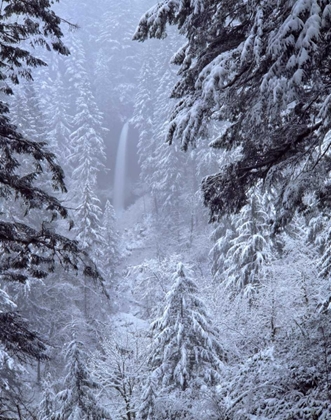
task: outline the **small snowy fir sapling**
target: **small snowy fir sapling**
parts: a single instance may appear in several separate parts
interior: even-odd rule
[[[103,256],[102,261],[104,265],[104,268],[109,275],[113,275],[119,263],[120,258],[118,246],[119,246],[119,236],[116,230],[116,222],[115,213],[114,209],[109,200],[107,200],[104,211],[102,221],[103,233],[105,241],[105,248],[103,251]]]
[[[55,393],[52,387],[52,379],[50,374],[47,374],[46,378],[45,379],[42,384],[42,399],[39,405],[38,415],[38,419],[41,420],[48,420],[54,417],[55,413]]]
[[[157,395],[156,391],[157,385],[156,381],[153,375],[150,375],[147,379],[147,381],[144,387],[141,398],[141,404],[138,411],[137,416],[138,420],[153,420],[157,418],[156,409],[156,401]]]
[[[225,270],[223,274],[226,285],[238,291],[243,291],[248,294],[259,282],[259,273],[262,267],[271,260],[273,253],[273,245],[271,237],[271,227],[269,222],[270,216],[268,212],[268,205],[266,197],[258,191],[252,193],[246,206],[244,206],[239,214],[234,216],[233,223],[235,227],[235,233],[229,243],[230,247],[227,251],[225,258],[224,265]]]
[[[57,401],[55,413],[51,420],[106,420],[112,418],[105,409],[100,406],[94,393],[98,386],[92,379],[87,367],[87,362],[88,356],[84,349],[84,344],[75,339],[66,346],[65,358],[66,360],[66,376],[64,380],[64,389],[57,394],[56,399]]]

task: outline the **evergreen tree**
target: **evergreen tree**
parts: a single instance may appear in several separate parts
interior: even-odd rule
[[[11,101],[10,106],[11,121],[16,125],[21,134],[22,134],[27,138],[35,142],[43,142],[51,140],[48,135],[49,131],[47,125],[46,116],[42,108],[40,91],[35,87],[35,83],[31,81],[25,81],[17,86],[15,90],[16,92]],[[51,194],[53,190],[50,180],[42,174],[39,175],[35,185],[42,188],[46,191]],[[20,169],[22,174],[30,169],[32,162],[30,158],[24,157],[23,159],[19,159],[20,163]],[[28,216],[27,219],[32,226],[34,226],[33,217]],[[54,153],[58,153],[58,150],[48,146],[47,149]],[[19,215],[18,209],[14,209],[14,212]],[[18,219],[22,220],[22,213]]]
[[[148,365],[152,376],[157,383],[158,396],[170,396],[172,392],[179,395],[185,392],[185,399],[197,398],[204,386],[214,387],[220,379],[220,372],[222,368],[222,361],[225,357],[225,352],[218,342],[216,332],[212,325],[212,321],[208,316],[203,303],[198,297],[198,290],[196,284],[184,271],[184,266],[180,263],[176,272],[173,277],[174,284],[166,298],[166,305],[162,316],[152,323],[153,341]],[[143,412],[147,413],[154,408],[144,405]],[[183,412],[186,409],[182,407]]]
[[[1,80],[9,80],[17,85],[21,77],[32,80],[32,69],[38,67],[46,65],[44,61],[32,54],[27,48],[28,44],[23,41],[29,40],[31,46],[42,46],[50,50],[54,50],[64,55],[68,55],[69,51],[62,42],[62,38],[63,34],[60,27],[61,19],[52,9],[52,4],[48,0],[41,4],[36,0],[30,1],[28,5],[25,1],[20,1],[4,0],[2,7],[1,20],[3,25],[2,38],[5,45],[1,52],[0,59],[2,63]],[[1,89],[5,93],[12,93],[12,88],[5,82]],[[15,24],[12,21],[16,19]]]
[[[54,153],[56,153],[61,164],[66,170],[69,165],[68,158],[72,153],[72,148],[68,140],[72,131],[72,117],[70,111],[70,99],[68,96],[68,92],[64,84],[64,76],[60,71],[59,65],[58,67],[57,65],[55,78],[46,80],[48,83],[47,88],[49,93],[47,101],[44,105],[47,119],[49,146]]]
[[[136,25],[136,21],[143,11],[143,7],[140,1],[134,0],[128,0],[125,10],[119,2],[104,2],[103,7],[103,14],[95,29],[96,35],[96,43],[97,53],[95,63],[95,83],[99,100],[101,105],[101,109],[111,118],[115,116],[117,121],[124,121],[131,117],[136,89],[136,82],[141,64],[141,48],[134,48],[132,41],[132,35]],[[130,9],[130,13],[126,12]]]
[[[33,141],[45,141],[47,138],[47,132],[45,115],[41,109],[41,104],[39,92],[36,89],[32,81],[25,81],[16,88],[18,95],[16,94],[13,98],[13,102],[10,108],[11,118],[12,122],[17,126],[22,134]]]
[[[42,399],[39,405],[38,414],[38,420],[48,420],[52,418],[54,418],[55,412],[55,395],[54,391],[52,387],[52,379],[50,374],[48,374],[42,384],[43,391],[42,392]]]
[[[105,232],[102,226],[102,213],[101,204],[97,196],[97,175],[100,170],[104,169],[105,151],[104,142],[102,136],[103,129],[102,124],[102,116],[98,109],[91,91],[91,86],[89,82],[87,73],[83,66],[85,62],[85,58],[84,51],[81,44],[76,40],[78,48],[77,51],[78,57],[77,70],[82,72],[72,75],[78,94],[76,101],[76,114],[73,120],[73,130],[70,136],[73,152],[70,157],[70,161],[73,168],[71,175],[71,188],[76,192],[75,196],[72,200],[72,205],[75,209],[75,215],[77,222],[73,230],[76,239],[81,241],[83,249],[87,250],[96,261],[102,258],[106,246],[104,234]],[[86,317],[89,312],[88,304],[89,296],[89,289],[86,278],[84,280],[84,312]]]
[[[81,201],[76,210],[76,215],[78,222],[72,231],[76,234],[76,239],[80,242],[83,248],[95,255],[95,257],[101,256],[103,248],[105,247],[105,238],[102,231],[101,225],[102,211],[100,206],[100,202],[93,191],[93,187],[95,187],[95,183],[91,180],[91,176],[88,176],[81,194]]]
[[[174,63],[180,65],[180,81],[175,85],[172,95],[179,100],[172,114],[168,137],[169,142],[178,140],[184,149],[204,133],[209,120],[213,118],[231,122],[213,145],[218,148],[232,150],[241,146],[241,156],[235,161],[230,161],[221,171],[206,178],[203,183],[205,201],[211,211],[211,216],[214,221],[223,213],[237,211],[246,204],[252,187],[265,179],[268,189],[276,188],[277,194],[275,201],[276,209],[275,230],[288,223],[297,210],[306,210],[305,192],[316,194],[319,209],[329,208],[329,183],[324,183],[329,176],[329,133],[331,124],[330,116],[329,55],[329,37],[331,18],[329,2],[324,0],[272,1],[252,1],[243,3],[239,1],[173,1],[163,0],[149,10],[140,21],[134,38],[143,41],[149,37],[164,38],[167,32],[167,23],[175,25],[186,38],[186,43],[175,56]]]
[[[90,253],[91,256],[95,261],[102,260],[106,247],[104,231],[101,224],[102,212],[99,199],[96,196],[95,191],[95,177],[88,172],[84,173],[87,177],[80,196],[80,201],[76,209],[75,215],[78,221],[73,230],[76,239],[80,242],[83,249]],[[89,301],[90,287],[85,276],[83,285],[84,293],[84,311],[85,317],[90,315]]]
[[[52,223],[54,219],[67,217],[67,209],[53,196],[46,192],[44,187],[36,182],[43,176],[49,179],[53,190],[65,192],[64,175],[60,166],[56,163],[55,155],[47,150],[42,136],[46,131],[33,121],[38,120],[40,114],[34,90],[29,83],[23,104],[29,100],[29,118],[22,130],[11,123],[9,108],[3,96],[0,106],[1,145],[0,180],[1,186],[0,193],[2,200],[1,207],[6,209],[0,220],[1,288],[11,291],[11,287],[18,288],[23,285],[28,285],[31,280],[42,280],[60,263],[64,269],[81,269],[87,275],[98,277],[98,272],[77,243],[56,232]],[[31,47],[40,46],[67,55],[69,50],[62,44],[61,20],[52,9],[52,2],[32,0],[30,2],[6,0],[1,5],[1,19],[2,30],[0,35],[2,47],[0,54],[2,87],[1,91],[5,94],[13,94],[13,84],[18,84],[21,78],[32,81],[32,68],[46,65],[44,61],[37,57]],[[1,354],[6,356],[1,363],[3,383],[1,380],[1,412],[7,418],[28,418],[31,414],[27,405],[23,411],[22,379],[16,380],[15,363],[22,372],[17,362],[46,359],[46,344],[39,334],[33,331],[30,323],[17,312],[18,307],[11,309],[3,307],[0,314],[0,332]],[[16,220],[10,209],[25,208],[22,218]],[[27,138],[24,133],[33,137]]]
[[[319,213],[318,215],[310,219],[309,224],[309,234],[308,239],[316,246],[320,253],[318,261],[319,272],[322,277],[329,278],[331,271],[331,250],[329,245],[329,241],[331,236],[331,229],[329,217],[322,214],[324,213]]]
[[[77,220],[79,221],[75,228],[76,238],[82,240],[84,249],[90,249],[94,248],[96,255],[100,255],[104,241],[101,224],[102,212],[99,200],[96,195],[97,183],[97,175],[100,170],[104,169],[105,153],[105,147],[103,137],[104,129],[102,126],[103,117],[98,108],[93,95],[91,86],[86,68],[86,58],[84,49],[81,40],[75,37],[71,39],[76,60],[68,63],[68,72],[70,76],[77,94],[76,99],[76,112],[72,122],[73,130],[70,135],[72,146],[72,153],[70,156],[70,161],[74,169],[71,174],[71,186],[76,192],[76,197],[72,200],[77,212]]]
[[[45,277],[49,271],[53,271],[57,260],[61,261],[64,267],[72,267],[85,266],[85,272],[97,276],[96,270],[91,266],[82,262],[83,255],[77,243],[56,233],[47,227],[47,222],[55,218],[67,216],[67,211],[58,200],[36,186],[35,179],[46,170],[50,176],[54,189],[66,191],[62,170],[55,161],[55,156],[46,150],[43,143],[38,143],[23,137],[11,123],[7,115],[9,110],[6,102],[1,102],[1,167],[0,171],[1,195],[9,209],[13,205],[13,201],[19,199],[29,213],[38,213],[38,227],[34,228],[22,222],[8,221],[2,218],[0,222],[1,280],[5,282],[24,283],[30,278],[40,279]],[[37,1],[26,2],[20,1],[4,1],[2,7],[1,19],[3,27],[2,38],[4,47],[0,54],[2,80],[8,79],[17,84],[20,76],[31,80],[31,71],[33,67],[41,66],[46,64],[23,47],[23,41],[30,40],[33,45],[41,45],[67,55],[68,51],[61,41],[60,19],[52,10],[48,1],[41,4]],[[38,335],[28,331],[18,314],[2,312],[1,317],[1,342],[11,351],[37,357],[43,357],[44,346],[40,342]],[[28,160],[32,161],[30,167],[22,169],[20,162]],[[5,93],[12,93],[10,86],[4,82],[2,90]],[[51,38],[50,46],[47,37]],[[13,19],[18,21],[13,25]]]
[[[120,258],[118,246],[119,237],[115,229],[116,225],[115,224],[116,221],[114,209],[109,200],[107,200],[104,211],[102,221],[102,225],[104,233],[104,238],[105,246],[103,250],[103,256],[102,260],[104,269],[107,273],[110,278],[114,275],[116,268],[119,263]]]
[[[236,291],[244,290],[249,294],[249,289],[253,289],[259,282],[259,273],[262,267],[272,260],[273,252],[273,246],[271,237],[270,212],[268,214],[268,199],[258,191],[254,191],[251,195],[248,204],[244,206],[239,214],[235,216],[233,222],[235,230],[233,237],[229,243],[229,248],[226,253],[224,263],[225,270],[223,274],[223,279],[227,285],[233,287]]]
[[[74,186],[78,187],[77,182],[85,181],[89,175],[85,171],[91,170],[91,176],[96,176],[99,170],[104,167],[103,162],[105,159],[105,148],[102,134],[104,130],[102,126],[102,116],[99,112],[91,92],[89,83],[86,81],[83,85],[79,85],[80,93],[76,101],[76,114],[73,120],[73,130],[70,136],[72,143],[73,154],[71,155],[70,159],[75,169],[73,170],[72,177],[74,181]]]
[[[35,128],[32,121],[29,121],[29,117],[31,117],[27,104],[27,98],[26,96],[27,90],[23,88],[25,87],[25,83],[20,82],[22,83],[16,87],[16,94],[11,99],[10,110],[11,116],[11,120],[14,125],[17,126],[20,132],[25,135],[25,130],[31,128],[32,130]],[[37,134],[34,129],[34,132],[32,133],[34,142],[39,139],[36,139]],[[29,128],[29,122],[32,122],[32,126]]]
[[[138,420],[152,420],[157,418],[156,406],[156,402],[157,396],[155,389],[157,388],[157,384],[152,375],[150,375],[147,380],[141,398],[141,404],[137,416]]]
[[[228,251],[231,246],[231,241],[235,235],[235,228],[233,224],[233,220],[228,216],[224,216],[217,224],[211,236],[211,238],[214,244],[210,252],[212,263],[212,273],[215,280],[219,282],[223,282],[225,278],[224,274],[226,269],[226,258]]]
[[[66,360],[66,376],[64,380],[65,389],[57,394],[58,404],[55,414],[51,419],[55,420],[102,420],[111,419],[110,415],[98,403],[93,391],[97,388],[97,384],[91,379],[90,374],[87,368],[87,362],[88,356],[83,343],[75,339],[66,346],[65,358]]]
[[[34,358],[41,359],[46,359],[46,347],[42,340],[35,334],[28,330],[26,321],[15,312],[17,305],[13,302],[5,291],[0,289],[0,320],[2,323],[0,337],[0,419],[16,418],[19,413],[28,415],[27,411],[22,408],[26,403],[23,393],[24,385],[22,384],[25,368],[22,362],[31,362]],[[29,325],[30,330],[32,325]]]
[[[172,254],[161,259],[161,258],[145,260],[139,265],[129,267],[128,278],[132,279],[133,285],[133,290],[132,292],[141,309],[140,316],[144,319],[154,319],[156,314],[158,313],[160,302],[163,302],[165,297],[171,286],[171,276],[178,264],[182,259],[182,255]]]

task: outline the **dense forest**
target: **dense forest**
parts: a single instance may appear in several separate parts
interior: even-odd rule
[[[331,180],[331,0],[158,0],[95,0],[1,0],[0,13],[0,420],[331,420],[331,247]]]

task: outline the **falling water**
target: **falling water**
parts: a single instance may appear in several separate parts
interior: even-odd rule
[[[117,154],[115,168],[114,186],[113,197],[113,205],[116,212],[118,216],[123,212],[124,208],[125,189],[126,183],[126,152],[129,124],[127,121],[123,126],[120,137]]]

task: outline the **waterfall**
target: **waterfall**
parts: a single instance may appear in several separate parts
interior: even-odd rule
[[[123,211],[124,207],[125,192],[126,182],[126,152],[129,124],[127,121],[123,126],[120,136],[119,142],[116,159],[115,170],[114,182],[113,197],[113,204],[115,211],[118,217]]]

